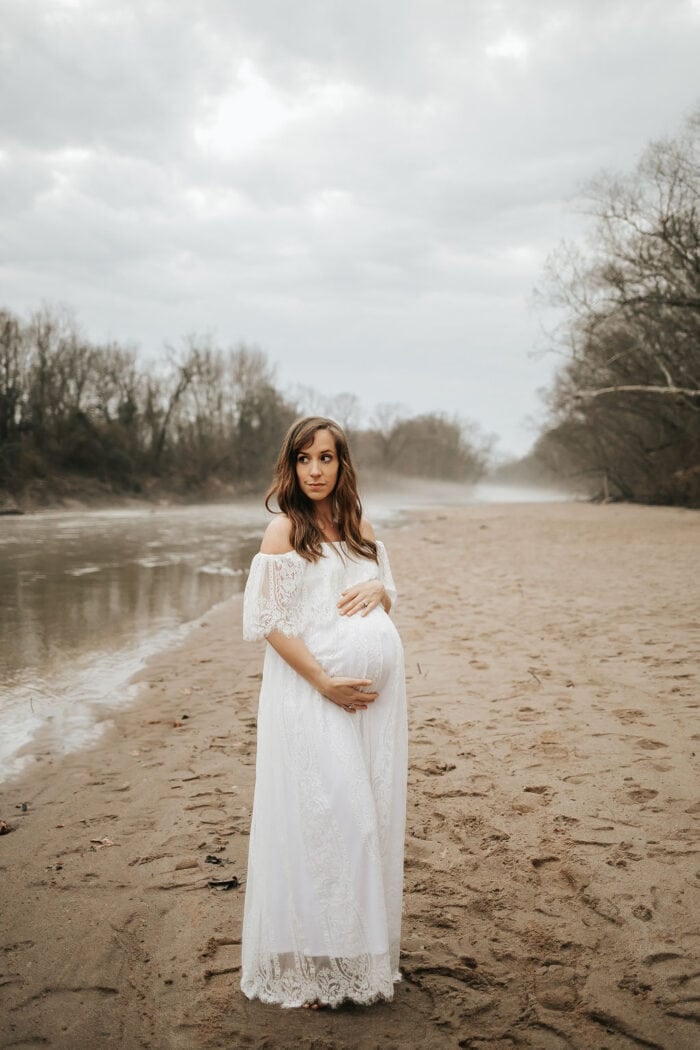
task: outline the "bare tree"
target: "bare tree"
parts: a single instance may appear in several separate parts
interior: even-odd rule
[[[569,443],[569,465],[574,472],[596,472],[624,498],[688,501],[687,477],[700,460],[700,109],[674,139],[650,144],[633,173],[627,176],[602,175],[590,184],[586,193],[593,231],[588,249],[567,246],[550,259],[547,276],[552,301],[564,310],[565,320],[558,334],[558,347],[566,359],[549,394],[550,428],[537,445],[543,455],[548,445]],[[674,496],[674,476],[684,479]]]
[[[24,348],[24,336],[19,320],[6,310],[1,310],[0,315],[0,443],[11,441],[19,425],[23,387],[22,379]]]
[[[357,395],[347,392],[343,392],[328,400],[325,414],[336,421],[346,432],[350,434],[358,429],[361,416],[361,410],[360,401]]]

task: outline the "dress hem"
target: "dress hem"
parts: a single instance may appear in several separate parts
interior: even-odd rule
[[[391,1002],[394,997],[394,985],[402,981],[402,975],[400,971],[396,971],[392,976],[392,986],[390,990],[382,989],[360,997],[351,993],[330,999],[312,993],[300,999],[290,1000],[252,988],[246,991],[241,981],[241,992],[248,999],[252,1001],[256,999],[267,1005],[276,1005],[284,1009],[301,1008],[308,1003],[315,1003],[335,1009],[346,1003],[362,1006],[370,1006],[380,1001]]]

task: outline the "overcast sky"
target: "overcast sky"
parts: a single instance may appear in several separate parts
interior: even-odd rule
[[[135,341],[149,357],[193,331],[210,332],[223,344],[257,343],[278,366],[279,384],[358,394],[368,419],[377,402],[401,402],[411,411],[456,411],[500,436],[500,452],[524,453],[536,435],[529,419],[543,416],[536,390],[550,378],[557,360],[539,354],[541,318],[530,303],[546,257],[563,238],[580,235],[583,220],[572,208],[580,185],[602,169],[629,170],[649,140],[674,133],[700,98],[700,0],[217,0],[0,0],[0,304],[24,315],[43,301],[71,304],[90,338]]]

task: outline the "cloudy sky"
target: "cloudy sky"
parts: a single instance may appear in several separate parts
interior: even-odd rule
[[[411,411],[455,411],[499,435],[501,452],[523,453],[534,439],[532,419],[542,415],[537,389],[548,382],[557,360],[540,354],[542,319],[531,304],[545,258],[563,238],[581,235],[585,220],[573,207],[580,185],[602,169],[629,170],[649,140],[674,133],[700,98],[700,0],[146,0],[0,0],[0,304],[24,315],[43,301],[71,304],[89,336],[135,342],[149,358],[192,331],[212,333],[222,344],[257,343],[278,366],[279,383],[358,395],[368,418],[377,402],[401,402]]]

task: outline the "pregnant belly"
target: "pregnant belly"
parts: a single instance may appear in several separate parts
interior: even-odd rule
[[[378,608],[366,616],[339,617],[332,625],[314,629],[307,638],[307,645],[326,672],[335,677],[367,678],[371,680],[374,688],[380,691],[396,668],[401,652],[401,642],[393,622],[382,609]]]

